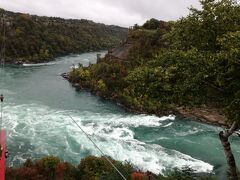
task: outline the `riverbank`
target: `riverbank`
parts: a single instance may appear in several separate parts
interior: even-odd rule
[[[205,123],[213,125],[221,126],[225,127],[228,126],[227,123],[227,119],[224,115],[223,110],[211,107],[178,107],[171,110],[167,110],[159,112],[154,114],[158,116],[173,114],[177,115],[184,118],[188,118]],[[64,73],[63,72],[62,77],[70,82],[73,87],[79,90],[83,90],[88,91],[95,95],[99,96],[103,98],[114,102],[120,105],[129,112],[135,113],[138,114],[152,114],[152,113],[145,111],[141,109],[137,109],[136,107],[130,106],[122,102],[118,97],[108,96],[99,91],[96,91],[89,88],[85,87],[78,83],[71,83],[68,76],[68,73]]]
[[[116,180],[121,180],[123,175],[127,180],[129,180],[138,178],[143,179],[148,179],[169,180],[177,178],[186,178],[192,179],[194,176],[196,180],[206,178],[210,178],[212,174],[195,174],[191,169],[181,170],[173,170],[166,175],[157,175],[149,171],[143,172],[139,171],[133,165],[128,162],[123,162],[115,160],[111,158],[88,156],[81,160],[78,166],[72,164],[68,162],[64,161],[57,157],[51,156],[46,156],[36,160],[27,159],[20,167],[16,168],[6,167],[6,180],[19,179],[29,179],[29,177],[33,177],[30,179],[70,179],[74,180],[97,179],[107,179],[110,177]],[[115,171],[115,167],[117,168],[119,172]],[[110,160],[114,167],[109,163]]]
[[[5,64],[12,65],[19,65],[21,66],[25,64],[27,65],[30,64],[36,64],[36,65],[40,64],[44,64],[49,63],[55,60],[55,59],[60,57],[72,55],[84,53],[89,53],[94,51],[92,50],[84,50],[86,51],[81,51],[74,53],[60,53],[55,55],[51,57],[49,57],[43,60],[40,59],[36,61],[37,60],[33,61],[33,60],[26,57],[27,58],[18,58],[20,59],[15,58],[11,58],[7,57],[5,61]],[[96,49],[96,51],[106,51],[106,49],[98,48],[100,49]]]
[[[222,112],[222,110],[214,108],[208,107],[195,107],[191,108],[179,107],[177,110],[180,116],[187,118],[195,119],[196,120],[200,121],[204,123],[221,126],[227,126],[227,119]]]

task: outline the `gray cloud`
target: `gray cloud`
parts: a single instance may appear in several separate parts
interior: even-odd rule
[[[136,23],[141,24],[147,20],[147,19],[154,18],[165,20],[175,20],[179,18],[188,14],[188,7],[192,6],[199,7],[198,0],[0,0],[0,7],[10,11],[27,13],[48,16],[62,17],[65,18],[88,19],[92,20],[96,22],[100,22],[108,24],[113,24],[127,27],[132,25]]]

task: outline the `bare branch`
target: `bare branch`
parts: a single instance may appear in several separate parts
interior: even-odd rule
[[[239,122],[238,121],[234,121],[232,125],[231,124],[231,128],[225,131],[223,136],[226,138],[227,138],[233,134],[234,132],[235,134],[235,132],[239,127]]]
[[[239,138],[240,136],[240,132],[235,132],[235,133]]]

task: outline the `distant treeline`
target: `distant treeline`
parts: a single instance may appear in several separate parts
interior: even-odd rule
[[[34,15],[15,13],[0,9],[0,13],[1,17],[5,16],[6,34],[6,55],[7,61],[12,63],[21,61],[26,62],[35,62],[33,63],[47,61],[54,57],[74,53],[78,53],[109,48],[117,45],[121,43],[127,34],[127,29],[116,26],[109,26],[97,23],[87,20],[80,20],[68,19],[70,20],[52,17],[41,17]],[[3,37],[3,22],[0,25],[0,40],[2,43]]]

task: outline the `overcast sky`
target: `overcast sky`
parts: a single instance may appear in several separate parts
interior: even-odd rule
[[[40,15],[47,16],[51,16],[67,18],[82,19],[87,19],[107,24],[112,24],[127,27],[131,26],[137,23],[141,25],[144,22],[148,19],[153,18],[164,20],[175,20],[179,18],[188,14],[188,9],[191,5],[195,7],[199,7],[198,0],[0,0],[0,7],[10,11],[27,13]]]

